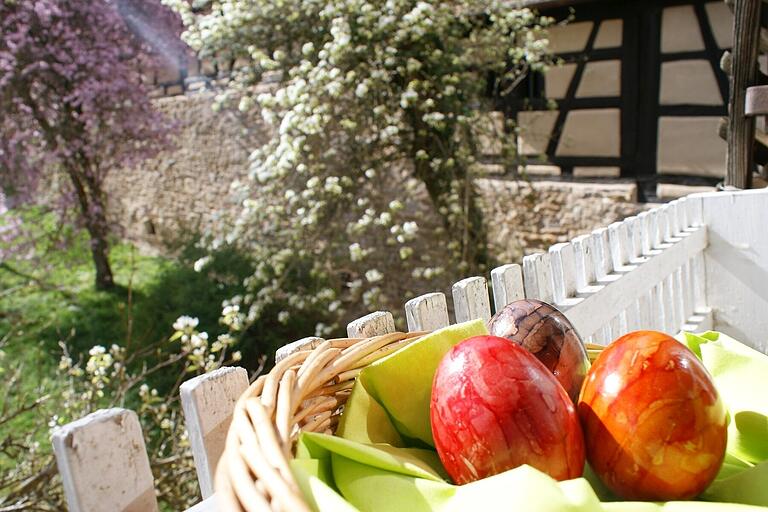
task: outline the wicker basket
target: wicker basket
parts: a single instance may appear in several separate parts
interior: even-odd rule
[[[229,511],[310,511],[289,468],[288,462],[293,456],[294,445],[300,431],[334,434],[342,410],[357,376],[364,367],[423,336],[424,332],[388,334],[369,338],[344,338],[313,342],[279,361],[269,374],[259,377],[238,400],[226,441],[226,447],[218,465],[215,484],[219,509]],[[587,343],[590,359],[594,360],[603,347]]]
[[[314,342],[281,360],[268,374],[258,378],[238,400],[226,441],[226,447],[218,465],[215,485],[219,510],[230,511],[310,511],[287,464],[293,456],[294,444],[300,431],[327,433],[334,433],[344,404],[349,396],[356,377],[364,367],[423,336],[424,332],[388,334],[369,338],[345,338]]]

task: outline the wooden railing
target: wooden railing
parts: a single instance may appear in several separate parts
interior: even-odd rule
[[[495,311],[518,298],[534,298],[555,304],[571,321],[584,340],[606,345],[623,333],[640,328],[654,329],[674,334],[682,329],[699,330],[711,327],[712,317],[706,303],[703,251],[708,246],[707,229],[702,220],[702,198],[695,196],[681,199],[551,247],[548,252],[526,256],[521,263],[501,266],[491,271],[491,294],[485,276],[468,277],[454,284],[451,291],[455,322],[491,317],[491,295]],[[97,412],[63,427],[53,435],[53,443],[70,511],[157,511],[153,479],[137,415],[121,408]],[[235,402],[248,385],[244,369],[225,368],[190,380],[182,386],[181,397],[202,494],[206,501],[190,510],[213,510],[213,477],[221,453]],[[406,301],[405,314],[409,331],[433,330],[451,323],[447,297],[436,291]],[[349,337],[366,337],[395,331],[393,314],[381,310],[351,322],[347,328]],[[312,337],[290,343],[277,351],[276,359],[323,340]]]

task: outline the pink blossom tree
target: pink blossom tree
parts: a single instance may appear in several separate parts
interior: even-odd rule
[[[160,150],[168,143],[171,123],[152,107],[139,71],[157,62],[158,57],[177,58],[181,49],[177,35],[179,23],[175,15],[156,0],[0,0],[0,187],[14,203],[31,202],[54,204],[61,207],[60,212],[74,212],[89,234],[91,252],[96,271],[96,288],[107,289],[114,285],[108,254],[108,228],[104,178],[110,171],[127,169]]]

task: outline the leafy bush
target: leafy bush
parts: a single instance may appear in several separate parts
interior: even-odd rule
[[[256,261],[256,271],[244,281],[248,292],[232,302],[247,327],[280,301],[289,306],[277,315],[283,321],[303,316],[307,310],[326,309],[338,320],[364,309],[399,306],[404,295],[423,292],[469,271],[480,271],[490,263],[474,180],[483,175],[478,160],[490,124],[484,113],[497,98],[508,94],[527,71],[544,69],[549,62],[545,27],[552,21],[503,1],[326,0],[221,0],[214,2],[164,0],[180,12],[187,27],[185,40],[204,55],[234,64],[233,79],[218,100],[243,112],[258,111],[275,128],[272,141],[252,153],[249,182],[232,185],[244,209],[226,236],[213,241],[212,248],[231,244],[245,249]],[[496,134],[509,164],[514,160],[513,136]],[[269,75],[279,82],[272,87],[258,86]],[[317,335],[328,334],[333,325],[317,325]]]

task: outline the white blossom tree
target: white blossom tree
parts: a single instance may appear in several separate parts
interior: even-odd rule
[[[259,267],[247,282],[251,294],[233,299],[225,319],[246,326],[258,318],[269,304],[282,300],[294,313],[314,307],[326,308],[338,315],[361,302],[369,309],[402,304],[402,293],[419,293],[470,271],[482,271],[489,263],[484,224],[474,182],[482,173],[478,160],[482,121],[492,99],[508,94],[522,75],[548,66],[546,28],[552,21],[506,1],[320,0],[220,0],[213,2],[166,0],[180,12],[187,28],[185,40],[204,55],[235,62],[233,80],[218,99],[245,112],[257,110],[274,128],[274,138],[251,154],[250,180],[232,187],[244,209],[228,236],[216,242],[242,244],[255,258]],[[279,82],[273,88],[256,87],[270,72]],[[513,135],[501,139],[505,155],[513,156]],[[329,326],[321,325],[317,334],[323,334]],[[279,318],[289,321],[287,310]]]

